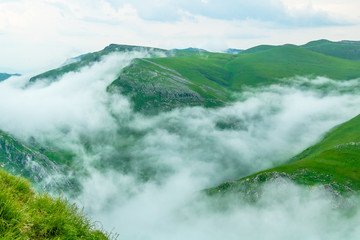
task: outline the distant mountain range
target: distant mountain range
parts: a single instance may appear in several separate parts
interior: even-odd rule
[[[22,76],[19,74],[12,74],[4,73],[0,73],[0,82],[5,80],[11,77],[12,76]]]
[[[360,77],[360,62],[351,60],[360,58],[360,44],[346,41],[332,42],[325,40],[321,40],[308,43],[302,46],[289,45],[275,46],[263,45],[245,50],[238,54],[229,54],[198,51],[192,48],[183,50],[168,50],[145,47],[112,44],[101,51],[87,54],[78,61],[30,78],[30,83],[44,79],[55,81],[65,73],[78,70],[82,67],[98,61],[104,56],[112,52],[130,51],[132,50],[149,51],[153,53],[151,58],[143,59],[135,59],[132,64],[121,71],[118,78],[109,86],[108,91],[120,90],[123,94],[128,95],[132,98],[136,110],[141,111],[152,112],[160,110],[171,109],[175,107],[200,105],[205,106],[219,106],[231,101],[231,91],[239,91],[246,86],[254,86],[267,85],[279,82],[280,79],[295,76],[326,76],[333,79],[344,80]],[[168,57],[156,57],[156,52],[160,52]],[[155,72],[158,77],[153,77]]]

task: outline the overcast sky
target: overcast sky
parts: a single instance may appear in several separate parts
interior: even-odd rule
[[[332,40],[360,40],[360,0],[175,0],[154,0],[150,1],[138,0],[0,0],[0,72],[36,73],[55,67],[62,63],[68,58],[88,52],[99,50],[112,43],[150,46],[164,48],[183,48],[191,46],[213,50],[225,49],[230,47],[244,49],[260,44],[282,44],[287,43],[302,44],[312,40],[325,38]]]

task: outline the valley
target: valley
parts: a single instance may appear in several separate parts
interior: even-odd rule
[[[245,218],[256,221],[253,216],[257,210],[271,219],[278,217],[290,221],[291,215],[281,207],[291,205],[295,225],[314,217],[322,223],[328,214],[332,217],[328,225],[318,227],[330,234],[334,234],[332,229],[337,223],[334,219],[338,217],[352,227],[359,217],[357,213],[349,216],[339,213],[356,207],[358,192],[360,188],[360,106],[360,43],[351,41],[332,42],[327,40],[320,40],[297,46],[288,44],[279,46],[262,45],[232,54],[192,50],[168,50],[155,48],[112,44],[100,51],[78,56],[61,67],[33,76],[14,76],[0,82],[0,100],[8,103],[0,108],[0,159],[3,178],[20,179],[26,186],[18,193],[9,190],[15,199],[22,191],[31,197],[63,194],[72,203],[78,204],[93,218],[100,220],[105,230],[103,235],[84,219],[87,231],[101,239],[113,231],[128,239],[166,239],[172,231],[180,239],[206,238],[206,228],[211,234],[220,219],[224,224],[222,233],[226,236],[227,226]],[[49,233],[36,233],[34,222],[28,236],[42,236]],[[35,186],[33,191],[23,178],[27,178]],[[323,203],[324,207],[315,212],[311,210]],[[302,216],[298,211],[303,205],[306,213]],[[143,228],[141,234],[136,231],[137,224]],[[10,236],[21,236],[18,230],[13,232]],[[340,226],[340,233],[346,232],[346,226]],[[266,222],[260,222],[260,228],[266,228]],[[337,208],[327,211],[333,203]],[[277,215],[270,212],[276,208]],[[273,227],[280,231],[281,225]],[[22,177],[11,177],[8,173]]]

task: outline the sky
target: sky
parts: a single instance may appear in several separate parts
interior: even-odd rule
[[[89,52],[97,51],[112,43],[158,47],[167,49],[193,47],[203,48],[213,51],[219,51],[229,48],[244,49],[261,44],[282,44],[286,43],[303,44],[311,40],[326,39],[335,41],[344,40],[360,40],[360,1],[356,0],[231,0],[155,0],[151,1],[137,0],[94,0],[90,1],[80,0],[0,0],[0,50],[1,54],[0,63],[0,72],[35,74],[61,65],[66,59]]]

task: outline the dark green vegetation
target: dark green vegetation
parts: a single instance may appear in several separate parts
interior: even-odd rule
[[[54,199],[46,194],[38,194],[33,191],[28,181],[20,177],[12,176],[0,168],[0,233],[1,239],[93,239],[108,239],[109,236],[96,229],[93,223],[85,216],[83,212],[74,205],[69,204],[66,200],[60,198]]]
[[[0,82],[5,80],[11,77],[12,76],[20,76],[20,74],[12,74],[4,73],[0,73]]]
[[[207,190],[211,194],[237,191],[240,189],[246,189],[245,185],[270,181],[280,177],[286,178],[303,185],[312,186],[320,184],[337,193],[348,193],[360,190],[360,115],[351,120],[334,128],[324,136],[323,140],[294,157],[286,164],[251,175],[234,182],[225,183],[215,188]]]

